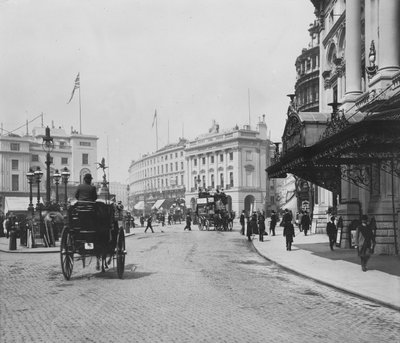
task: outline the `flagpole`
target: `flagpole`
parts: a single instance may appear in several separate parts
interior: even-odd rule
[[[157,114],[155,118],[156,122],[156,151],[158,151],[158,118]]]
[[[168,136],[167,143],[168,145],[170,142],[169,129],[169,118],[168,120],[168,134],[167,138]]]
[[[79,83],[79,114],[80,130],[80,134],[82,134],[82,128],[81,113],[81,89],[80,80]],[[80,73],[79,74],[80,76]]]

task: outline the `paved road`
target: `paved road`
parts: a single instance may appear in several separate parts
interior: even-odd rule
[[[0,254],[1,300],[0,306],[1,342],[231,342],[396,342],[400,333],[400,313],[393,310],[337,291],[285,271],[260,257],[238,232],[217,232],[183,231],[183,224],[175,228],[167,228],[163,234],[156,228],[157,233],[139,233],[127,238],[128,253],[124,280],[119,280],[113,268],[103,274],[96,271],[94,261],[84,269],[80,263],[76,262],[71,280],[66,282],[60,272],[59,254]]]

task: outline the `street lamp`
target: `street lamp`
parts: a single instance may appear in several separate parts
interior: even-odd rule
[[[54,174],[53,175],[53,179],[55,184],[56,190],[56,202],[58,205],[59,201],[59,195],[58,188],[59,182],[61,178],[61,174],[59,173],[58,169],[56,169]]]
[[[29,201],[28,211],[32,213],[32,215],[34,211],[34,207],[32,202],[33,200],[33,188],[32,184],[33,184],[35,178],[35,174],[32,168],[30,168],[28,172],[26,174],[28,180],[29,186],[29,195],[30,203]]]
[[[65,193],[64,198],[65,208],[67,208],[68,197],[67,196],[67,186],[68,180],[70,176],[70,173],[67,167],[64,167],[61,173],[62,182],[64,183],[65,189]]]
[[[40,168],[39,165],[34,173],[34,177],[37,184],[37,210],[40,209],[40,185],[41,179],[43,175],[43,173]]]
[[[45,162],[47,167],[46,172],[47,172],[46,179],[46,205],[47,207],[50,203],[50,167],[51,161],[50,152],[53,150],[54,146],[53,138],[50,135],[50,128],[46,127],[45,131],[45,135],[43,138],[42,148],[46,153],[46,162]]]

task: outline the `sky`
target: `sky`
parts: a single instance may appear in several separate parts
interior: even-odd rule
[[[98,136],[98,161],[104,156],[110,169],[110,181],[126,183],[130,163],[147,153],[152,153],[169,143],[176,143],[181,136],[191,140],[207,132],[215,119],[221,130],[249,124],[254,127],[259,117],[265,114],[272,141],[281,141],[289,102],[286,94],[293,93],[296,76],[294,62],[309,42],[308,25],[314,21],[314,9],[310,0],[63,0],[0,0],[0,122],[5,130],[24,135],[26,128],[13,131],[43,113],[45,126],[63,127],[70,134],[71,127],[83,133]],[[68,103],[77,73],[80,73],[81,119],[80,126],[79,90]],[[39,118],[29,124],[30,129],[42,125]],[[152,127],[155,111],[157,111],[157,124]]]

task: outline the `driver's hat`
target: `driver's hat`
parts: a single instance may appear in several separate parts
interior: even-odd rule
[[[84,180],[88,180],[91,181],[93,178],[91,174],[89,173],[88,173],[84,175]]]

